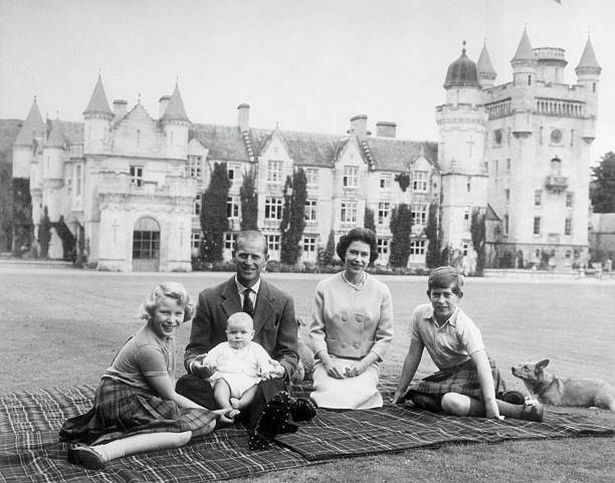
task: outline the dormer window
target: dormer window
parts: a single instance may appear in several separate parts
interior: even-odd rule
[[[557,156],[551,159],[551,175],[555,176],[559,176],[561,173],[561,161]]]
[[[343,186],[346,188],[356,188],[358,185],[358,167],[354,166],[344,166],[343,171]]]

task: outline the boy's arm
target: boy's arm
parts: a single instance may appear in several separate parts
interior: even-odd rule
[[[392,402],[394,405],[403,401],[403,397],[415,374],[420,363],[424,347],[423,343],[420,340],[413,337],[411,340],[409,349],[405,359],[397,390],[396,389]]]
[[[491,369],[487,355],[484,350],[480,350],[471,354],[470,356],[476,367],[480,384],[481,386],[486,413],[486,418],[499,419],[500,417],[499,410],[496,402],[494,382],[493,381]]]

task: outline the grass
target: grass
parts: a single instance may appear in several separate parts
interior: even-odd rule
[[[85,383],[96,384],[101,374],[125,339],[142,324],[134,317],[140,303],[157,282],[170,279],[182,282],[194,296],[202,289],[226,279],[229,273],[155,274],[116,274],[66,270],[0,268],[0,306],[3,310],[0,326],[4,340],[0,354],[0,386],[3,392]],[[480,327],[490,355],[496,360],[510,388],[522,389],[521,383],[510,375],[510,367],[519,362],[549,357],[553,371],[560,375],[603,378],[613,383],[615,324],[615,310],[612,303],[615,287],[614,282],[587,280],[549,281],[468,279],[462,306]],[[343,459],[309,467],[266,474],[254,480],[263,482],[378,481],[414,480],[427,481],[612,481],[615,477],[615,438],[588,438],[515,442],[492,445],[456,445],[362,458]],[[395,312],[395,338],[385,365],[385,373],[398,374],[408,345],[408,325],[413,307],[426,300],[424,277],[382,277],[392,290]],[[267,274],[268,278],[294,295],[298,316],[308,320],[312,295],[319,276],[287,274]],[[615,414],[608,411],[566,408],[557,410],[590,415],[599,423],[615,427]],[[177,343],[177,357],[181,359],[189,334],[189,326],[181,328]],[[424,356],[418,375],[424,376],[435,368]]]

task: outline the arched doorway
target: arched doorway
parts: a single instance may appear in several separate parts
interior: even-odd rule
[[[160,245],[160,227],[157,221],[150,217],[143,217],[136,222],[133,233],[133,248],[132,252],[133,264],[133,271],[159,271]]]

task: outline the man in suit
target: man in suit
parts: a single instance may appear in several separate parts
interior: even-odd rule
[[[259,231],[246,231],[238,234],[233,256],[237,274],[216,287],[205,289],[200,293],[195,317],[192,323],[190,339],[185,351],[184,364],[188,373],[177,380],[176,391],[210,410],[216,408],[213,391],[206,378],[211,375],[211,370],[202,363],[206,355],[215,345],[227,340],[225,332],[229,316],[240,311],[248,312],[254,318],[254,341],[262,345],[274,361],[273,378],[260,383],[253,403],[239,416],[248,427],[255,427],[263,409],[276,393],[286,388],[297,366],[298,361],[297,334],[298,327],[295,317],[293,298],[261,278],[261,273],[269,258],[265,237]]]

